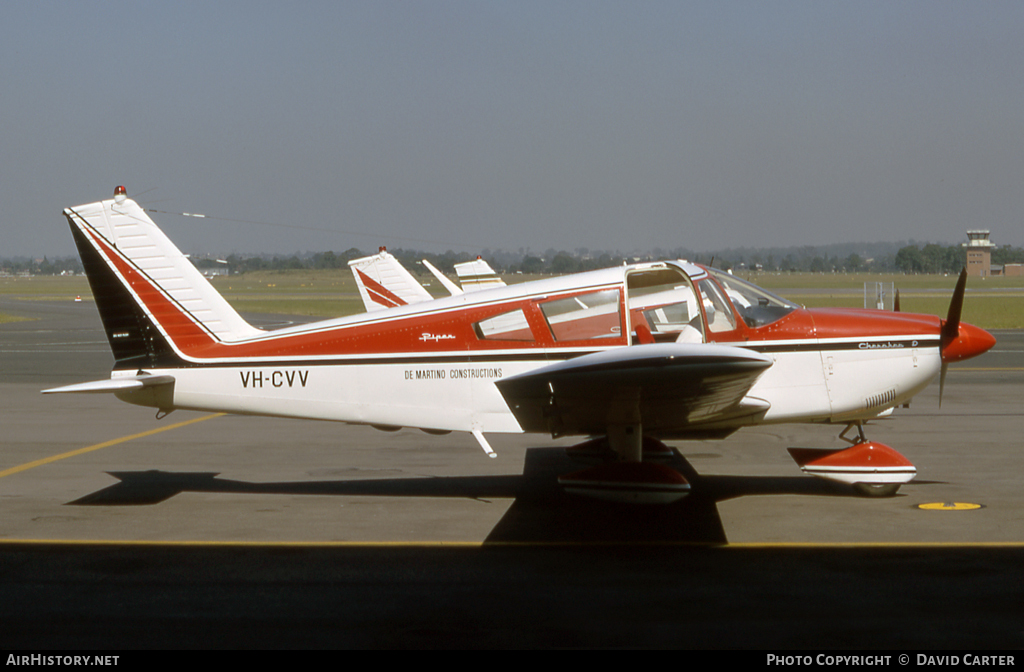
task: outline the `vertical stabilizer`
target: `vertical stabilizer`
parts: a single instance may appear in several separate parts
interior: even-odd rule
[[[485,260],[478,256],[476,260],[458,264],[454,266],[463,290],[469,292],[506,286],[505,282],[501,279]]]
[[[432,296],[427,291],[400,263],[397,259],[382,247],[378,254],[353,260],[348,262],[352,270],[362,299],[367,312],[432,300]]]
[[[264,332],[249,325],[212,286],[134,201],[124,196],[123,188],[119,187],[114,199],[68,208],[63,211],[70,224],[116,359],[120,362],[137,359],[145,353],[152,359],[168,352],[173,337],[164,322],[172,318],[191,322],[215,340],[233,342],[259,335]]]

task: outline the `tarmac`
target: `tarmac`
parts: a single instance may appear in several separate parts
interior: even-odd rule
[[[0,325],[0,568],[0,647],[5,649],[298,648],[507,648],[926,649],[1008,649],[1024,645],[1024,453],[1020,436],[1024,390],[1024,331],[994,332],[999,342],[990,353],[950,368],[940,409],[937,381],[906,408],[866,429],[868,438],[893,446],[918,466],[918,477],[892,498],[862,498],[850,488],[802,475],[785,450],[789,446],[840,447],[839,426],[782,425],[742,430],[723,441],[677,442],[674,464],[692,482],[693,494],[671,506],[614,505],[564,494],[556,475],[580,468],[563,454],[572,441],[533,435],[489,435],[498,459],[488,459],[470,435],[431,436],[414,429],[389,432],[340,424],[177,411],[158,421],[153,410],[123,404],[109,395],[40,395],[41,389],[108,377],[112,361],[93,303],[4,299],[0,311],[34,319]],[[247,316],[264,325],[291,318]]]

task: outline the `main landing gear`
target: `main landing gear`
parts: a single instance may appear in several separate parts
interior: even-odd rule
[[[659,441],[643,436],[639,423],[609,427],[608,436],[581,443],[566,450],[576,460],[603,462],[592,467],[560,476],[558,480],[567,492],[620,503],[652,504],[667,504],[680,500],[690,492],[690,484],[678,471],[656,461],[673,456],[672,450]]]
[[[792,457],[805,473],[828,480],[851,484],[860,495],[871,497],[886,497],[895,495],[902,484],[909,482],[916,476],[916,469],[912,463],[894,449],[881,443],[868,441],[864,434],[862,422],[858,421],[847,425],[838,437],[852,444],[849,448],[839,449],[788,448]],[[856,426],[859,436],[852,439],[846,436]]]

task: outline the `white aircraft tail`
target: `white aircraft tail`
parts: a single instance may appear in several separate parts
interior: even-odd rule
[[[397,259],[382,247],[378,254],[353,260],[348,262],[352,270],[362,299],[367,312],[432,300],[432,296],[400,263]]]
[[[114,199],[68,208],[63,211],[69,222],[117,363],[114,368],[145,368],[164,356],[173,354],[172,341],[191,324],[212,339],[223,342],[235,342],[265,333],[248,324],[213,287],[155,224],[136,202],[126,197],[123,187],[118,187]]]
[[[478,256],[476,260],[458,264],[454,266],[463,290],[469,292],[506,286],[505,282],[501,279],[485,260]]]
[[[433,298],[394,256],[390,254],[382,247],[377,255],[360,258],[349,262],[367,312],[432,300]],[[461,284],[461,288],[447,278],[427,260],[423,260],[423,264],[447,290],[453,296],[475,291],[505,286],[504,282],[481,257],[473,261],[461,263],[454,266]]]

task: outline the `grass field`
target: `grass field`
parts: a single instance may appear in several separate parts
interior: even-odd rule
[[[77,296],[81,296],[83,300],[91,300],[91,292],[85,277],[81,276],[70,277],[62,276],[38,276],[36,277],[8,277],[0,278],[0,294],[14,298],[27,300],[66,301],[73,301]],[[0,313],[0,324],[27,320],[32,318],[18,315],[15,310],[7,313]]]
[[[320,317],[335,317],[363,311],[362,304],[350,270],[322,270],[268,271],[213,278],[213,284],[238,311],[246,313],[296,314]],[[750,280],[795,302],[810,307],[863,307],[864,282],[883,282],[887,288],[892,283],[900,290],[902,311],[946,316],[956,276],[922,275],[915,276],[854,274],[762,274],[750,274]],[[990,329],[1024,328],[1024,278],[990,278],[983,280],[972,278],[969,282],[962,318],[971,324]],[[76,296],[92,300],[87,281],[83,276],[69,277],[40,276],[28,278],[0,278],[0,295],[29,300],[73,301]],[[432,277],[420,277],[421,282],[431,282],[427,289],[436,295],[447,295]],[[513,275],[507,278],[513,282],[531,280],[538,276]],[[0,322],[18,317],[15,310],[8,308],[8,315],[0,315]]]
[[[864,283],[882,282],[887,286],[892,282],[900,290],[931,289],[948,289],[950,295],[958,279],[958,275],[918,275],[857,273],[853,274],[791,273],[737,273],[736,275],[768,289],[774,290],[783,288],[798,289],[851,289],[862,290]],[[968,278],[968,288],[976,290],[987,289],[1020,289],[1024,292],[1024,276],[1020,277]]]
[[[946,316],[952,294],[958,278],[954,275],[909,275],[831,274],[758,274],[750,276],[750,280],[795,302],[808,307],[864,307],[864,284],[882,282],[887,293],[893,285],[900,293],[901,311]],[[988,329],[1024,328],[1024,277],[1005,278],[969,278],[962,316],[963,321]]]

